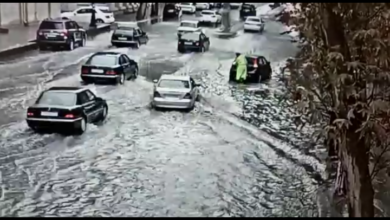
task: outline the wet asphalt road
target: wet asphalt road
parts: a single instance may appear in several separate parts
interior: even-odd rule
[[[244,33],[240,31],[234,39],[218,39],[212,35],[212,29],[207,30],[211,39],[211,49],[203,54],[195,53],[179,54],[176,49],[176,22],[159,23],[147,29],[150,41],[136,50],[109,47],[110,34],[103,34],[88,42],[86,47],[70,51],[37,53],[20,61],[0,66],[0,107],[1,111],[0,120],[0,216],[249,216],[315,216],[315,190],[323,167],[313,152],[296,147],[303,144],[304,133],[297,133],[291,126],[291,118],[294,113],[278,105],[278,98],[283,90],[276,77],[266,84],[243,86],[229,85],[228,72],[236,51],[260,53],[269,58],[276,71],[279,64],[296,53],[296,47],[278,35],[282,28],[280,24],[269,21],[263,34]],[[26,107],[34,101],[41,90],[53,86],[80,86],[79,72],[80,66],[90,54],[102,50],[122,51],[139,62],[141,76],[135,81],[129,81],[123,86],[88,85],[92,91],[108,100],[109,114],[105,123],[99,126],[89,125],[87,133],[79,137],[66,137],[56,134],[39,135],[31,132],[23,120]],[[171,111],[158,112],[148,108],[153,84],[150,82],[164,73],[189,74],[202,84],[202,100],[191,113]]]

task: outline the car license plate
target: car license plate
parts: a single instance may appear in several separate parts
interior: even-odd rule
[[[126,41],[127,39],[128,38],[120,37],[119,36],[118,40]]]
[[[91,69],[91,72],[94,73],[102,73],[105,71],[101,69]]]
[[[173,13],[174,11],[175,10],[171,9],[167,11],[170,13]]]
[[[48,33],[47,32],[46,37],[56,37],[58,35],[53,33],[52,33]]]
[[[192,45],[194,43],[190,42],[186,42],[183,44],[188,45]]]
[[[41,116],[58,117],[58,112],[48,112],[42,111],[41,114]]]

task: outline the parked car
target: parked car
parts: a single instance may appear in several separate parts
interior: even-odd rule
[[[248,16],[245,21],[244,24],[244,31],[253,31],[260,32],[264,31],[265,24],[262,18],[261,18],[254,16]]]
[[[208,3],[196,3],[195,7],[197,8],[195,9],[202,10],[206,10],[210,9],[210,4]]]
[[[247,65],[247,79],[245,83],[258,83],[262,81],[270,79],[272,74],[272,69],[270,63],[264,56],[250,54],[252,55],[246,55]],[[235,60],[232,64],[230,71],[229,77],[229,81],[234,82],[236,82],[236,74],[237,66]]]
[[[87,23],[89,24],[91,20],[92,12],[95,11],[96,22],[99,23],[111,23],[115,22],[114,14],[110,11],[108,7],[100,6],[93,6],[95,7],[89,6],[85,6],[87,7],[81,7],[77,9],[72,12],[67,12],[61,13],[61,17],[64,19],[68,19],[76,21],[80,23]]]
[[[141,29],[141,28],[135,25],[131,24],[125,25],[127,24],[118,24],[116,29],[113,32],[111,39],[111,44],[114,46],[131,46],[135,48],[139,48],[140,45],[145,44],[147,43],[149,39],[147,33],[142,30]]]
[[[153,91],[152,103],[152,107],[156,109],[161,108],[183,109],[192,110],[195,106],[195,102],[199,100],[199,88],[200,84],[195,83],[194,79],[189,76],[163,75],[162,75],[159,80],[154,80],[155,85]]]
[[[201,17],[198,18],[199,22],[204,23],[210,23],[216,26],[221,23],[221,19],[222,19],[221,15],[216,11],[212,10],[203,10],[201,13]]]
[[[200,29],[199,21],[184,20],[180,22],[180,26],[178,27],[177,32],[178,37],[180,37],[180,35],[184,33],[193,32],[202,31],[201,27]]]
[[[179,13],[181,9],[180,7],[175,7],[175,5],[171,3],[167,3],[164,8],[163,14],[163,18],[164,20],[177,19],[179,15]]]
[[[175,7],[177,7],[177,8],[182,10],[183,13],[189,13],[194,14],[196,11],[196,6],[191,3],[178,3],[180,4],[176,4]]]
[[[239,9],[243,3],[230,3],[230,8],[233,9]]]
[[[210,39],[204,33],[200,32],[192,32],[190,33],[185,33],[180,36],[178,40],[178,51],[181,53],[191,50],[192,51],[204,52],[208,50],[209,50],[210,44]]]
[[[247,18],[245,17],[252,16],[256,16],[256,9],[254,5],[248,4],[243,4],[241,7],[240,12],[239,10],[240,15],[240,19],[244,20]]]
[[[125,54],[120,53],[116,52],[97,52],[90,57],[82,66],[81,71],[81,77],[82,81],[86,84],[91,83],[101,82],[105,82],[109,81],[118,84],[124,84],[126,80],[136,79],[139,71],[137,62],[131,59]]]
[[[87,123],[95,123],[100,121],[104,121],[107,116],[108,110],[108,106],[105,100],[97,96],[87,88],[73,87],[54,87],[42,92],[33,106],[28,107],[26,121],[29,127],[35,132],[58,131],[62,131],[71,132],[79,135],[83,133],[87,130]]]
[[[37,31],[36,38],[36,42],[40,50],[45,50],[48,46],[53,47],[64,47],[69,50],[73,50],[76,46],[81,47],[85,46],[87,37],[86,32],[83,28],[78,25],[77,22],[68,20],[56,19],[44,19],[41,23]]]

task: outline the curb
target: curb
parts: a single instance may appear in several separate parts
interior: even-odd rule
[[[37,40],[30,40],[28,43],[18,46],[11,48],[0,50],[0,58],[7,56],[13,56],[22,53],[32,50],[34,50],[38,48],[37,44],[35,41]],[[90,38],[105,32],[109,32],[111,29],[111,24],[104,24],[99,27],[95,29],[90,29],[86,30],[86,31],[88,38]]]

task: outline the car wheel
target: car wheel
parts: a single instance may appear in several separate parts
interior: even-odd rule
[[[101,24],[105,22],[101,19],[97,19],[96,22],[97,24]]]
[[[77,126],[75,134],[80,135],[84,133],[87,129],[87,121],[85,116],[83,116],[81,120],[79,122]]]
[[[140,46],[140,44],[138,40],[134,46],[134,48],[138,49]]]
[[[85,47],[86,45],[86,37],[83,37],[80,44],[80,47]]]
[[[139,71],[138,67],[136,67],[133,74],[133,79],[137,79],[139,72]]]
[[[108,106],[106,105],[104,105],[102,113],[99,119],[99,121],[103,122],[106,118],[108,113]]]
[[[67,46],[69,51],[75,50],[74,49],[74,41],[75,40],[71,39]]]
[[[119,84],[123,85],[125,82],[125,75],[124,74],[120,74],[119,78],[117,78],[117,84]]]

